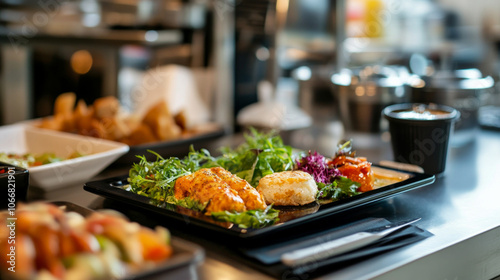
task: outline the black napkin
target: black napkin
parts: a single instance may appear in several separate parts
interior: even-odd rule
[[[253,266],[275,277],[281,277],[306,274],[310,276],[314,274],[319,274],[329,271],[333,271],[339,268],[344,267],[350,262],[357,261],[377,255],[424,239],[433,235],[431,233],[416,226],[411,225],[405,228],[395,232],[368,246],[362,248],[329,258],[309,263],[292,268],[281,263],[280,259],[282,254],[291,251],[319,244],[358,232],[380,227],[391,224],[389,221],[381,218],[369,218],[302,238],[258,248],[239,249],[246,256],[258,260],[253,262]]]

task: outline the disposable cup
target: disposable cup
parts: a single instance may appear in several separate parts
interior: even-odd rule
[[[423,104],[406,103],[387,106],[383,111],[383,115],[389,122],[389,129],[391,136],[391,142],[395,161],[417,165],[423,168],[425,173],[432,174],[442,174],[445,170],[450,137],[453,132],[453,128],[454,122],[458,120],[460,116],[460,112],[451,107],[442,105],[432,104],[427,105]]]

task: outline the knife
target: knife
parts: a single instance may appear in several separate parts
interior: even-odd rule
[[[386,236],[395,231],[405,227],[420,220],[420,218],[408,220],[356,233],[337,239],[316,245],[282,254],[281,260],[285,265],[293,267],[310,262],[319,260],[340,254],[366,246]]]

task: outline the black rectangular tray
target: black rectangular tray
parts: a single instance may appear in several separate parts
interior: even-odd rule
[[[326,204],[322,204],[314,203],[309,205],[297,207],[276,207],[282,214],[289,213],[292,218],[290,219],[279,217],[281,221],[274,225],[258,229],[243,229],[229,223],[224,223],[215,221],[208,217],[191,210],[176,206],[169,209],[156,206],[150,198],[133,193],[124,189],[123,186],[127,185],[128,175],[121,176],[98,181],[89,182],[84,185],[85,190],[119,202],[142,208],[167,218],[185,222],[190,228],[202,228],[211,232],[228,236],[240,238],[259,238],[278,231],[287,230],[299,226],[304,223],[324,218],[337,213],[398,195],[398,194],[430,184],[435,181],[435,175],[416,173],[405,171],[374,165],[383,169],[392,170],[410,175],[408,179],[348,198]]]
[[[120,278],[119,280],[146,279],[154,280],[155,279],[181,279],[192,274],[191,268],[201,263],[205,256],[204,250],[199,246],[190,242],[175,237],[171,237],[171,245],[174,253],[169,259],[153,268]],[[52,201],[51,203],[60,207],[65,211],[78,213],[85,217],[91,214],[93,210],[65,201]]]

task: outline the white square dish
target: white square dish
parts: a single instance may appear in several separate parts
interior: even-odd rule
[[[129,146],[116,142],[73,134],[36,128],[25,124],[17,124],[0,127],[0,152],[19,154],[24,154],[28,153],[35,154],[53,153],[58,157],[67,158],[72,154],[77,152],[83,156],[43,165],[30,167],[28,168],[30,176],[30,185],[39,187],[45,190],[50,190],[72,185],[84,183],[93,177],[121,156],[125,154],[129,151]]]

